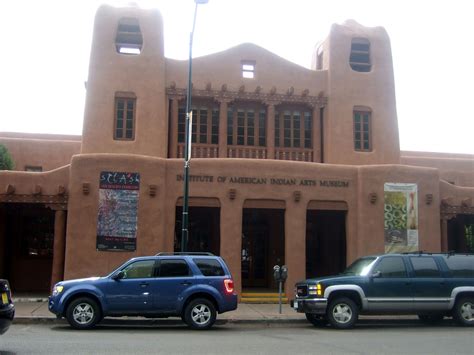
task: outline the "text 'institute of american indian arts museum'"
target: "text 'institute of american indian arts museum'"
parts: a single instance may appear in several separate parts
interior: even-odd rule
[[[303,278],[337,273],[358,257],[369,254],[417,251],[441,251],[474,252],[474,155],[400,151],[391,49],[388,35],[382,27],[365,27],[353,21],[333,25],[327,38],[315,47],[310,70],[295,64],[249,42],[220,52],[193,59],[192,94],[192,155],[189,184],[189,238],[187,250],[211,252],[222,256],[230,267],[238,291],[277,288],[272,271],[274,265],[288,265],[287,295],[292,293],[294,283]],[[107,274],[130,257],[181,250],[181,221],[183,201],[183,170],[188,62],[164,57],[163,20],[158,11],[133,7],[118,8],[104,5],[96,13],[90,59],[82,136],[15,133],[0,133],[0,143],[7,147],[16,165],[13,171],[0,171],[0,278],[8,278],[14,291],[47,292],[57,280]]]

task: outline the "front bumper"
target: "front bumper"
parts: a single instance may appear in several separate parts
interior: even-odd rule
[[[290,300],[290,304],[293,309],[299,313],[323,314],[325,315],[328,303],[326,298],[297,298],[294,300]]]
[[[14,317],[15,311],[14,305],[12,304],[11,304],[6,307],[0,309],[0,334],[2,334],[6,332],[10,326],[11,323]]]

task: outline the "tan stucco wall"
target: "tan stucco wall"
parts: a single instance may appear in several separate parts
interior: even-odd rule
[[[439,169],[441,179],[451,183],[457,186],[474,187],[474,156],[466,154],[457,154],[414,152],[401,152],[401,164],[426,167],[431,167]]]
[[[391,53],[390,40],[384,28],[380,27],[369,28],[360,25],[353,21],[349,21],[341,25],[333,25],[328,39],[329,55],[328,84],[328,103],[325,121],[325,162],[341,164],[399,164],[399,141],[392,58]],[[354,151],[353,118],[354,106],[368,106],[372,111],[371,134],[373,147],[371,152],[358,152]],[[349,62],[352,38],[367,38],[370,42],[370,55],[372,66],[371,72],[358,72],[351,69]]]
[[[394,166],[357,167],[323,164],[309,164],[297,162],[260,161],[237,159],[193,159],[191,175],[212,177],[202,182],[192,181],[190,185],[190,199],[205,197],[219,199],[221,218],[221,255],[226,259],[236,281],[237,289],[241,290],[240,267],[242,220],[242,210],[246,200],[285,201],[285,261],[289,268],[288,285],[292,285],[298,280],[305,277],[306,210],[310,201],[342,201],[347,203],[348,209],[346,225],[347,251],[347,261],[350,262],[362,255],[384,252],[383,199],[383,183],[388,182],[409,182],[418,184],[419,198],[419,223],[420,247],[426,250],[440,251],[440,239],[439,220],[439,176],[435,169]],[[154,254],[160,251],[173,251],[175,208],[178,199],[182,194],[183,183],[177,176],[182,174],[182,161],[175,159],[165,159],[127,155],[95,154],[75,156],[72,160],[67,233],[65,279],[108,273],[122,262],[133,256]],[[97,224],[99,175],[101,171],[115,171],[138,172],[141,178],[139,198],[137,248],[136,252],[96,252],[96,228]],[[266,184],[233,183],[228,180],[232,177],[255,177],[268,180]],[[320,180],[347,181],[347,187],[326,187],[318,185]],[[272,179],[295,179],[296,185],[285,185],[270,183]],[[433,205],[425,206],[423,197],[427,192],[434,195]],[[151,197],[148,193],[149,185],[157,185],[157,196]],[[90,193],[85,196],[82,191],[83,182],[90,182]],[[300,185],[301,181],[307,179],[316,181],[317,185],[309,186]],[[369,202],[368,195],[373,192],[379,197],[374,205]],[[236,197],[233,201],[229,197],[229,189],[236,189]],[[301,191],[301,200],[297,202],[293,199],[295,191]]]
[[[81,144],[80,140],[80,136],[31,135],[0,133],[0,144],[5,145],[11,155],[15,165],[13,170],[24,171],[27,166],[31,166],[42,167],[43,171],[49,171],[69,164],[73,155],[79,153]]]
[[[164,91],[165,73],[165,64],[163,44],[163,21],[160,13],[156,10],[141,10],[137,7],[127,8],[116,8],[106,5],[102,5],[97,12],[94,29],[87,85],[86,103],[84,116],[82,153],[131,153],[162,157],[166,157],[168,124],[165,114],[166,104]],[[114,140],[114,106],[116,92],[130,92],[135,94],[137,98],[136,106],[135,135],[135,141],[120,141]],[[143,38],[143,46],[140,55],[125,55],[117,53],[115,46],[115,38],[120,18],[138,18]]]

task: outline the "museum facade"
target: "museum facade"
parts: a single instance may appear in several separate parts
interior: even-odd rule
[[[233,273],[237,290],[276,288],[271,274],[274,265],[288,265],[289,275],[286,288],[290,294],[295,282],[306,277],[336,273],[360,255],[398,251],[443,251],[474,252],[474,155],[400,152],[390,39],[382,27],[369,28],[349,21],[331,27],[328,37],[315,48],[312,69],[303,68],[253,44],[245,44],[217,53],[193,59],[192,96],[192,156],[190,172],[189,251],[208,251],[223,256]],[[15,163],[15,171],[0,171],[0,277],[9,279],[15,291],[48,291],[57,280],[105,274],[130,257],[181,250],[181,220],[183,200],[183,160],[185,145],[185,107],[188,62],[165,58],[163,46],[163,22],[159,11],[132,7],[116,8],[104,5],[97,10],[92,44],[82,136],[0,133],[0,144],[7,146]]]

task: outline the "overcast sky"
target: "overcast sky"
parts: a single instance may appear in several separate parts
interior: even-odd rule
[[[391,38],[394,67],[401,150],[465,153],[474,154],[474,116],[473,112],[474,92],[474,29],[472,19],[471,1],[463,0],[439,1],[363,0],[332,0],[328,1],[308,0],[210,0],[208,4],[199,6],[193,52],[195,57],[223,50],[243,42],[252,42],[309,69],[314,45],[327,36],[331,24],[353,19],[365,26],[384,26]],[[1,3],[2,18],[0,24],[2,39],[0,74],[0,131],[69,134],[82,134],[85,93],[94,15],[100,3],[123,5],[124,1],[8,0]],[[144,8],[157,7],[162,13],[164,21],[165,55],[170,58],[186,60],[194,6],[193,0],[144,0],[135,2]]]

